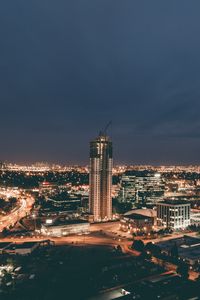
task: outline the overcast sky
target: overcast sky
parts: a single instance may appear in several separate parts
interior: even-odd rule
[[[23,162],[45,161],[67,163],[88,163],[89,142],[111,119],[113,124],[109,134],[113,136],[115,163],[189,164],[200,163],[200,0],[176,0],[159,1],[150,0],[43,0],[1,0],[0,9],[0,134],[1,138],[0,149],[0,160]]]

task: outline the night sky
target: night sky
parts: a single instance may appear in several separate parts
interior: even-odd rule
[[[171,0],[164,1],[140,0],[32,0],[1,0],[0,9],[0,132],[1,137],[0,150],[0,160],[23,162],[45,161],[63,163],[80,163],[84,164],[88,162],[89,142],[111,119],[113,124],[109,132],[114,141],[115,163],[189,164],[200,163],[200,0]]]

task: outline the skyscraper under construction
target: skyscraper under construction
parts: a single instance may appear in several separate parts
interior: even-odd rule
[[[100,133],[100,135],[94,140],[90,142],[90,194],[89,201],[90,211],[94,217],[94,221],[104,221],[108,220],[112,218],[112,199],[111,195],[112,183],[112,168],[113,164],[112,143],[107,135]]]

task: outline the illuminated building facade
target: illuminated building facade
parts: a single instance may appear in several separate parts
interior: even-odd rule
[[[57,219],[56,221],[45,223],[47,224],[42,224],[41,229],[41,234],[48,236],[57,237],[65,236],[69,235],[80,234],[84,234],[89,233],[90,229],[90,223],[84,220],[72,220],[74,219],[69,220],[65,220]]]
[[[134,202],[136,197],[136,177],[134,176],[129,176],[123,175],[121,179],[121,187],[119,193],[118,198],[120,202]]]
[[[133,213],[127,216],[125,215],[121,218],[120,223],[120,230],[131,233],[137,233],[139,232],[148,233],[154,229],[154,218],[140,214]]]
[[[107,220],[112,219],[112,199],[111,195],[112,187],[112,172],[113,162],[112,143],[108,136],[100,134],[96,139],[90,142],[90,185],[89,206],[90,212],[93,216],[95,221],[103,221]]]
[[[162,200],[164,195],[165,189],[165,185],[162,178],[159,173],[153,173],[155,174],[150,174],[141,176],[125,175],[122,176],[121,183],[121,187],[119,193],[118,198],[120,202],[134,202],[146,204],[146,203],[151,204],[156,204],[157,202]]]
[[[165,201],[157,204],[157,223],[158,225],[166,227],[166,228],[181,229],[187,228],[190,224],[190,204],[185,201],[177,200],[167,200]]]
[[[163,200],[165,189],[165,185],[162,178],[159,173],[153,173],[155,174],[140,177],[136,177],[136,202],[140,202],[154,205],[158,202],[162,200]]]

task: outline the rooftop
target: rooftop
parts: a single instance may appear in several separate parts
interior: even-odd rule
[[[167,252],[171,250],[174,245],[176,244],[178,248],[178,252],[180,257],[186,259],[196,260],[200,259],[200,238],[197,238],[188,236],[184,236],[184,237],[172,239],[170,240],[161,242],[157,244],[161,249],[167,251]]]
[[[133,213],[129,215],[125,215],[124,218],[132,219],[135,220],[139,220],[150,219],[153,217],[143,215],[141,214],[137,214]]]
[[[7,250],[24,249],[28,249],[33,247],[38,244],[40,243],[38,242],[25,242],[23,243],[18,243],[20,244],[14,243],[10,244],[6,249]]]
[[[46,224],[44,225],[50,227],[55,226],[70,225],[89,223],[88,222],[88,221],[80,219],[70,219],[60,218],[56,218],[58,219],[54,219],[56,220],[52,222],[54,223]]]
[[[147,208],[143,209],[137,209],[129,211],[123,215],[126,217],[129,217],[129,215],[136,214],[142,215],[146,217],[156,217],[156,210],[150,209],[146,209]]]
[[[185,235],[185,236],[178,238],[176,238],[168,240],[161,242],[158,243],[158,245],[162,248],[167,248],[167,247],[169,248],[174,245],[175,242],[178,245],[176,246],[181,246],[185,245],[189,247],[197,245],[197,244],[200,245],[200,238],[193,237]]]
[[[164,201],[157,203],[160,205],[166,205],[164,204],[171,205],[175,205],[173,206],[180,205],[190,205],[190,203],[186,201],[182,200],[178,200],[168,199]]]

